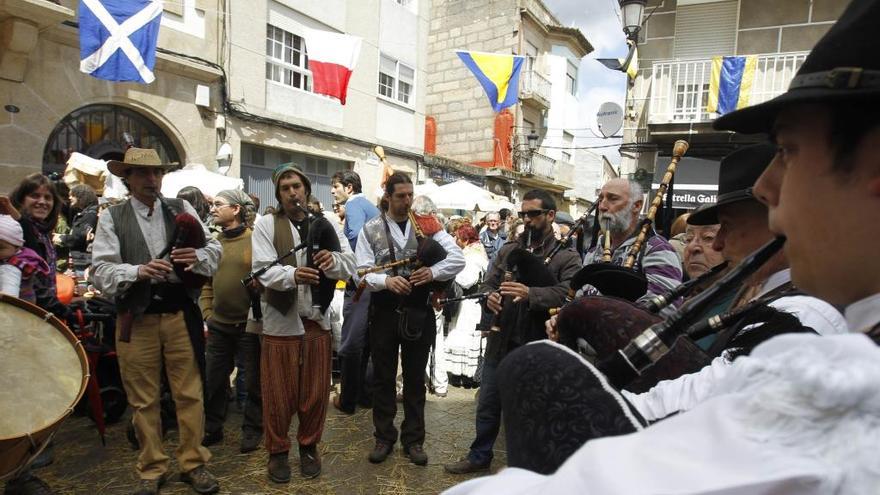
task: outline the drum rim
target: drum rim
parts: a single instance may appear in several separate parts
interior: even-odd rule
[[[79,391],[73,401],[67,406],[66,410],[59,415],[53,420],[29,432],[25,432],[14,436],[0,436],[0,442],[11,441],[41,432],[57,425],[71,413],[74,407],[82,398],[86,391],[87,384],[90,377],[88,359],[84,348],[81,342],[72,331],[64,323],[51,313],[27,301],[0,292],[0,304],[7,303],[31,313],[48,323],[63,335],[72,345],[79,359],[82,373],[82,378]]]

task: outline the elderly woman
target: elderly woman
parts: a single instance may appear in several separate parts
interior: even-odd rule
[[[465,386],[478,385],[479,377],[475,378],[482,349],[481,331],[475,329],[481,318],[481,308],[478,299],[470,299],[462,302],[458,314],[453,317],[450,326],[451,330],[446,340],[446,356],[447,370],[453,384],[460,383]],[[462,249],[465,260],[465,267],[455,278],[455,283],[461,286],[466,293],[471,289],[477,287],[488,267],[488,257],[476,231],[469,223],[459,227],[456,233],[456,242]]]

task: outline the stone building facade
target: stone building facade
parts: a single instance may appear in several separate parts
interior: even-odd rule
[[[586,126],[577,122],[577,69],[580,59],[593,49],[580,30],[564,27],[540,0],[436,0],[432,2],[428,52],[429,71],[426,115],[436,128],[435,155],[474,166],[472,181],[486,185],[490,191],[506,195],[516,202],[524,191],[536,187],[553,192],[559,202],[569,207],[574,199],[574,153],[563,160],[562,151],[566,128]],[[520,102],[496,115],[489,103],[486,94],[456,54],[455,50],[524,55],[526,59],[520,78]],[[527,148],[527,137],[533,130],[538,136],[539,149],[532,151]],[[567,146],[575,148],[574,142],[570,141]],[[553,146],[542,150],[541,145]]]
[[[152,84],[118,83],[96,79],[79,71],[80,56],[77,23],[77,1],[65,0],[55,3],[45,0],[8,0],[0,3],[0,120],[0,191],[7,194],[25,175],[36,172],[62,171],[69,154],[75,151],[101,158],[120,158],[125,146],[123,133],[131,134],[135,145],[157,147],[165,160],[213,164],[218,144],[212,113],[195,103],[199,86],[217,102],[222,71],[218,67],[218,1],[190,0],[167,7],[163,20],[155,69],[156,80]]]

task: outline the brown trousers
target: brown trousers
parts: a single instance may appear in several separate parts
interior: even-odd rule
[[[210,457],[209,451],[201,445],[204,432],[203,393],[200,374],[182,312],[171,314],[149,314],[138,317],[133,323],[130,342],[122,342],[117,338],[117,351],[124,387],[133,410],[132,422],[141,447],[137,465],[138,475],[143,479],[155,479],[167,472],[169,467],[169,459],[163,448],[159,405],[162,364],[164,363],[176,409],[180,437],[180,441],[175,453],[181,470],[186,472],[206,463]]]
[[[293,415],[297,414],[299,421],[297,439],[298,445],[309,446],[318,443],[322,435],[329,399],[331,355],[331,339],[330,332],[323,330],[314,321],[304,320],[305,335],[285,337],[264,335],[262,339],[261,356],[261,384],[263,407],[263,420],[266,450],[271,454],[289,451],[291,446],[288,434]]]

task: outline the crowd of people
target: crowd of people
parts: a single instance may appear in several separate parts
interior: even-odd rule
[[[9,196],[0,196],[0,290],[72,322],[72,306],[59,301],[56,278],[59,271],[83,277],[116,308],[115,344],[138,450],[136,495],[157,494],[169,476],[170,460],[163,443],[162,396],[170,390],[180,437],[175,454],[183,480],[198,493],[215,493],[221,486],[209,469],[210,447],[223,441],[233,371],[243,406],[241,453],[266,449],[266,474],[273,483],[290,483],[293,417],[300,477],[313,479],[322,472],[320,444],[329,407],[350,416],[359,408],[371,408],[375,446],[365,454],[370,463],[384,463],[398,442],[412,464],[426,466],[426,393],[445,398],[449,386],[478,389],[472,442],[459,460],[443,466],[453,476],[491,470],[495,441],[505,425],[508,469],[455,486],[447,493],[872,493],[880,484],[873,448],[880,434],[878,267],[862,250],[880,238],[880,229],[871,219],[880,202],[878,82],[872,22],[880,18],[880,1],[855,0],[805,62],[789,91],[777,99],[721,117],[716,127],[743,133],[770,132],[774,142],[741,147],[721,160],[717,201],[683,216],[662,236],[644,216],[644,193],[636,182],[612,179],[599,190],[595,218],[580,229],[547,192],[536,189],[524,194],[518,211],[489,212],[480,219],[443,215],[428,197],[414,197],[411,177],[397,171],[386,179],[378,206],[364,196],[360,175],[346,170],[331,177],[334,215],[324,215],[307,176],[293,163],[279,164],[272,177],[277,205],[260,216],[258,202],[240,189],[207,197],[194,186],[169,199],[160,194],[163,176],[174,165],[163,163],[154,149],[131,148],[107,168],[129,188],[129,199],[106,204],[85,184],[70,189],[39,174],[27,176]],[[7,483],[6,493],[50,493],[33,472],[37,462]],[[592,338],[597,328],[639,331],[654,326],[608,351]],[[330,395],[334,371],[339,375],[339,393]],[[835,205],[848,205],[844,216],[832,211]],[[399,402],[404,421],[394,425]],[[677,352],[683,361],[662,361]]]

